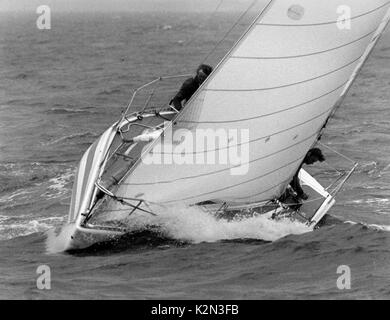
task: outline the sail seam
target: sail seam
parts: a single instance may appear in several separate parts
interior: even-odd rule
[[[312,26],[329,25],[339,23],[338,19],[337,21],[332,21],[320,23],[304,24],[274,24],[262,23],[258,23],[255,25],[272,26],[277,26],[296,27]],[[343,21],[351,21],[373,13],[382,9],[390,4],[390,0],[384,4],[372,10],[368,11],[364,13],[348,19],[344,19]]]
[[[183,180],[186,180],[193,179],[220,173],[239,167],[242,165],[248,165],[253,163],[273,156],[283,152],[304,143],[319,134],[317,130],[315,133],[296,143],[290,146],[264,156],[253,160],[243,164],[227,168],[221,170],[208,172],[203,174],[192,176],[183,177],[171,180],[160,181],[156,182],[144,183],[125,183],[122,185],[131,186],[154,185],[157,184],[166,184],[175,182]]]
[[[355,40],[345,44],[332,48],[325,50],[307,54],[291,56],[279,57],[255,57],[247,56],[249,57],[239,56],[232,56],[230,57],[234,59],[251,60],[274,60],[291,59],[305,57],[317,55],[337,50],[343,48],[360,41],[368,37],[374,33],[375,33],[377,29],[375,29],[369,33]]]
[[[200,152],[186,153],[189,154],[198,154],[212,152],[226,149],[252,143],[255,142],[268,138],[276,136],[280,134],[296,128],[308,123],[318,118],[319,118],[333,109],[334,107],[328,109],[324,112],[306,121],[292,127],[287,128],[269,135],[254,139],[255,140],[250,140],[249,142],[241,143],[234,145],[228,146],[226,147],[209,150],[199,151]],[[161,153],[156,152],[155,154],[162,154],[160,155],[167,154],[175,154],[173,153],[165,153],[161,152]]]
[[[237,119],[235,120],[213,121],[192,121],[188,120],[178,121],[178,123],[204,124],[213,124],[232,123],[243,122],[262,118],[292,110],[313,102],[325,97],[339,90],[345,86],[348,82],[348,80],[341,85],[334,89],[322,95],[300,104],[289,107],[285,109],[270,113],[260,115],[248,118]]]
[[[179,201],[183,201],[192,199],[219,192],[234,188],[243,185],[260,179],[279,171],[300,161],[302,161],[306,154],[302,155],[298,158],[278,168],[267,173],[249,180],[244,181],[240,183],[223,188],[214,191],[208,192],[194,196],[189,197],[170,201],[164,202],[161,203],[170,203]]]
[[[337,72],[349,66],[350,66],[361,59],[363,55],[362,55],[345,65],[329,72],[313,78],[294,83],[275,87],[264,88],[252,89],[203,89],[204,91],[223,92],[248,92],[261,91],[274,90],[292,86],[309,82],[322,78]]]
[[[265,193],[286,183],[288,183],[292,180],[291,176],[290,178],[283,181],[264,191],[254,194],[250,196],[242,197],[237,197],[233,199],[239,199],[241,200],[250,198],[261,195]],[[272,199],[265,199],[261,201],[270,201],[274,199]]]

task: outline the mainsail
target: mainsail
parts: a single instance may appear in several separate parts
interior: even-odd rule
[[[193,204],[209,200],[231,203],[247,203],[264,201],[277,198],[282,194],[308,151],[316,142],[327,120],[356,77],[359,70],[389,21],[389,0],[330,0],[324,1],[302,0],[275,0],[270,2],[234,47],[226,56],[173,123],[167,126],[174,133],[184,129],[196,136],[196,130],[249,130],[249,141],[242,143],[237,139],[229,139],[213,147],[207,145],[189,152],[196,157],[205,157],[221,150],[231,148],[233,144],[248,147],[249,157],[247,161],[248,171],[242,175],[231,175],[235,164],[217,163],[210,165],[185,164],[179,165],[172,163],[150,164],[143,161],[147,156],[159,154],[165,156],[174,154],[176,149],[160,148],[166,138],[161,137],[150,145],[136,165],[121,182],[114,192],[118,197],[139,199],[154,203],[165,204],[183,203]]]
[[[141,141],[145,138],[145,127],[154,127],[167,118],[167,123],[154,133],[147,133],[147,137],[153,136],[154,142],[139,142],[134,145],[123,143],[122,131],[117,128],[131,125],[126,116],[107,130],[87,151],[81,160],[74,184],[69,220],[80,226],[86,217],[91,218],[98,216],[93,213],[128,212],[128,205],[141,210],[148,210],[148,204],[168,205],[177,203],[191,205],[209,201],[232,205],[259,203],[281,197],[308,151],[317,141],[330,117],[345,96],[390,20],[389,0],[330,0],[324,1],[302,0],[272,0],[265,8],[180,113],[171,121],[175,114],[169,111],[164,117],[144,117],[142,124],[132,126]],[[192,149],[182,142],[198,136],[199,131],[211,133],[228,132],[214,137],[218,143],[199,143],[204,141],[195,141]],[[233,148],[246,155],[240,162],[224,161],[222,154],[230,152]],[[99,202],[103,193],[107,195],[104,202]],[[233,171],[241,168],[246,169],[238,174]],[[184,139],[171,139],[170,134]],[[162,160],[150,163],[149,158]],[[182,160],[180,165],[172,159]],[[116,160],[117,153],[121,160]]]

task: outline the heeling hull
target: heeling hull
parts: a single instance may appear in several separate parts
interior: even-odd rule
[[[56,253],[66,251],[72,251],[85,249],[90,247],[98,243],[108,242],[113,240],[124,235],[125,233],[124,231],[120,231],[86,228],[80,226],[74,223],[69,223],[60,228],[55,229],[53,238],[50,238],[50,242],[48,245],[48,249],[49,253]]]
[[[168,204],[177,201],[189,204],[214,199],[231,202],[261,201],[277,197],[281,194],[320,132],[324,124],[343,94],[359,65],[368,45],[373,41],[374,33],[389,7],[386,0],[365,1],[361,0],[333,0],[322,3],[306,0],[298,1],[273,1],[266,14],[260,17],[238,44],[222,62],[178,117],[172,130],[188,129],[191,133],[201,129],[250,130],[249,156],[249,171],[243,176],[233,176],[229,170],[229,165],[216,164],[211,166],[193,165],[176,165],[165,162],[161,165],[139,164],[117,191],[118,196],[138,197],[150,201]],[[351,32],[340,26],[337,20],[340,16],[339,7],[347,5],[352,9]],[[260,41],[263,36],[260,30],[267,30],[268,38],[264,46]],[[298,28],[300,37],[295,35]]]

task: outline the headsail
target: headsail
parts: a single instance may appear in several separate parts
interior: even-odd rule
[[[180,155],[183,151],[160,150],[159,145],[164,138],[157,139],[147,150],[142,158],[115,190],[116,196],[142,199],[151,202],[165,204],[178,202],[192,204],[210,200],[232,203],[249,203],[274,199],[282,194],[309,149],[316,141],[322,128],[334,109],[349,87],[389,20],[389,0],[330,0],[323,2],[308,0],[273,0],[266,8],[232,50],[224,59],[172,124],[173,134],[184,129],[196,136],[196,130],[242,130],[249,129],[249,141],[240,144],[248,147],[249,156],[247,160],[248,172],[243,175],[231,175],[231,169],[236,165],[219,163],[211,165],[177,164],[166,162],[159,164],[148,164],[143,161],[149,154]],[[203,157],[241,143],[236,139],[227,139],[224,145],[203,147],[188,153],[195,157]],[[351,17],[345,16],[349,11],[342,8],[350,8]]]

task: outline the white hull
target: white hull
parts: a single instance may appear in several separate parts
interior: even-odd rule
[[[88,248],[95,244],[100,243],[111,241],[125,234],[124,231],[105,230],[101,229],[87,228],[78,226],[75,223],[71,224],[67,224],[60,229],[56,231],[56,234],[53,240],[55,242],[61,241],[61,247],[63,251],[67,251],[80,250]]]
[[[280,216],[288,216],[293,220],[307,224],[313,231],[326,215],[335,203],[335,196],[340,190],[352,174],[356,168],[356,164],[349,173],[338,185],[334,190],[333,195],[329,194],[314,178],[309,175],[306,171],[302,170],[300,175],[301,181],[307,191],[312,197],[321,196],[318,201],[313,203],[314,207],[319,209],[310,212],[311,208],[303,203],[303,210],[294,211],[286,207],[282,204],[271,210],[264,210],[268,206],[264,203],[257,203],[245,205],[229,206],[224,206],[220,204],[199,205],[203,210],[215,215],[230,211],[242,211],[253,210],[259,212],[263,210],[263,215],[271,219],[276,219]],[[126,230],[112,227],[92,225],[87,223],[84,227],[76,223],[66,224],[55,236],[63,242],[64,251],[80,250],[88,248],[96,244],[114,240],[126,234]],[[301,212],[305,212],[303,217]]]

